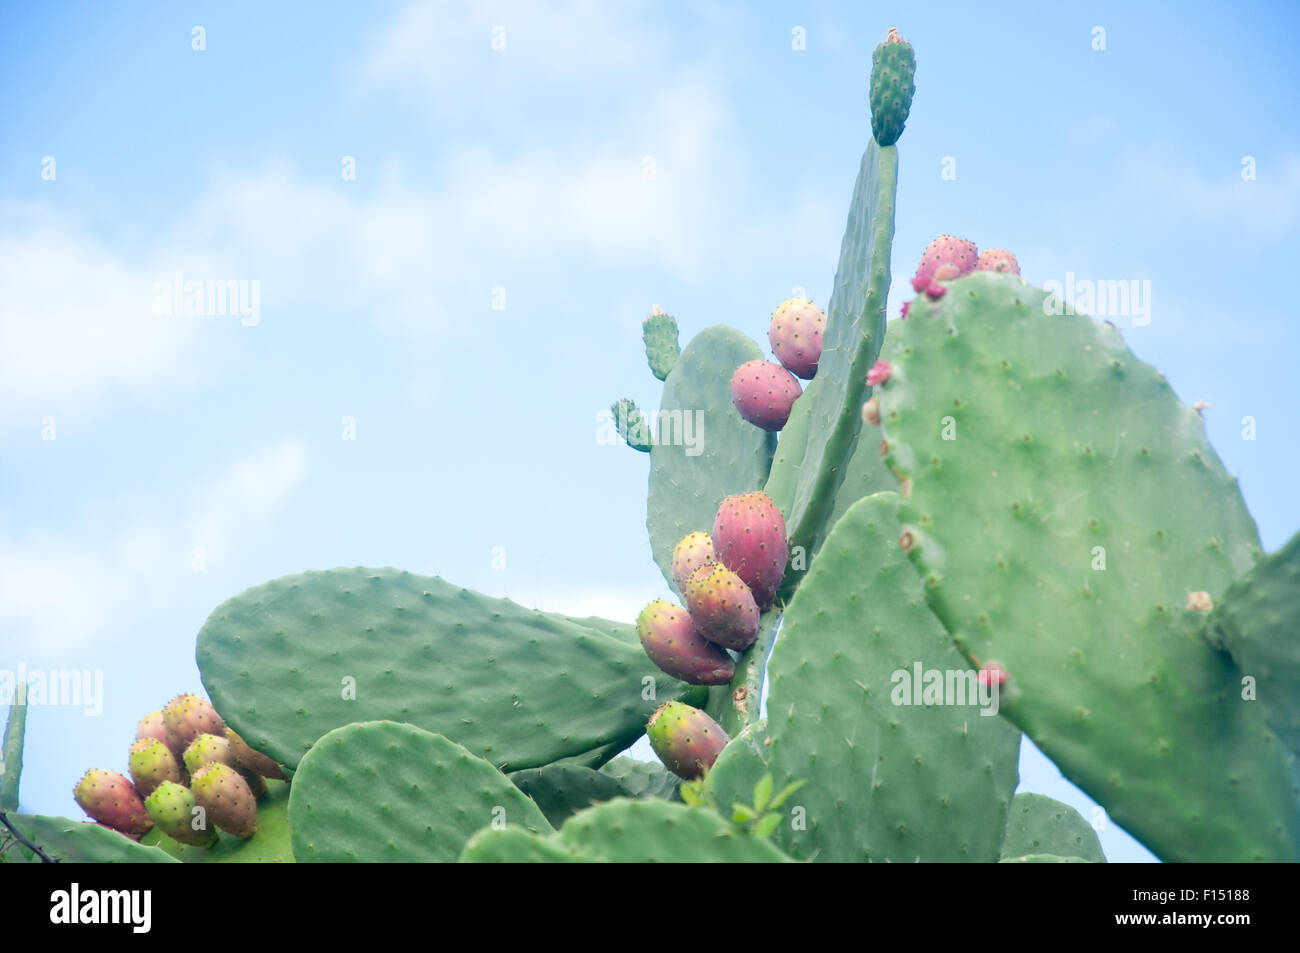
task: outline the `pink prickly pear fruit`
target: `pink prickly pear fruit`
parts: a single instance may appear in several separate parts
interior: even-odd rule
[[[790,298],[780,304],[772,314],[769,329],[769,342],[773,353],[787,370],[798,377],[808,381],[815,376],[822,350],[826,318],[824,311],[810,301],[802,298]]]
[[[231,766],[218,762],[209,762],[193,775],[190,787],[196,804],[205,810],[210,821],[218,828],[240,838],[252,837],[259,829],[255,798],[246,780]]]
[[[754,360],[740,365],[733,374],[731,381],[732,403],[745,420],[767,431],[778,431],[786,424],[795,401],[803,393],[799,382],[788,370],[770,361]]]
[[[199,735],[186,749],[183,756],[186,769],[192,775],[196,773],[205,765],[216,761],[234,767],[235,759],[226,737],[205,733]]]
[[[913,286],[917,292],[925,291],[932,281],[947,281],[969,273],[975,269],[978,258],[977,246],[972,242],[945,234],[938,237],[930,244],[923,255],[913,280]],[[923,283],[917,288],[918,281]]]
[[[227,727],[226,738],[238,765],[259,776],[276,780],[286,780],[286,776],[281,766],[268,756],[254,749],[245,742],[243,738],[231,728]]]
[[[74,789],[74,798],[90,817],[106,826],[129,835],[142,835],[152,828],[153,822],[132,782],[117,772],[103,769],[90,769],[82,778]]]
[[[197,812],[195,798],[192,792],[184,786],[173,782],[163,782],[146,798],[145,807],[159,830],[168,836],[182,843],[199,847],[211,847],[218,841],[217,831],[207,824],[206,812]]]
[[[1000,249],[987,249],[978,256],[975,270],[981,270],[1020,275],[1020,270],[1015,256],[1008,251]]]
[[[892,366],[889,362],[881,360],[877,360],[869,371],[865,382],[870,386],[875,387],[887,381],[892,374]]]
[[[946,294],[947,290],[946,286],[937,281],[933,281],[926,289],[925,294],[932,300],[938,300]]]
[[[186,694],[178,696],[170,702],[163,711],[164,720],[168,730],[178,738],[185,748],[200,735],[205,733],[223,736],[225,727],[222,719],[207,701],[195,695]]]
[[[136,739],[155,739],[163,742],[177,759],[181,758],[185,746],[178,737],[171,733],[167,728],[163,712],[159,710],[148,714],[139,722]]]
[[[717,561],[712,541],[707,533],[697,531],[684,536],[674,548],[672,558],[672,572],[674,581],[679,592],[683,592],[690,577],[701,566],[713,564]]]
[[[154,738],[144,738],[134,742],[131,747],[129,757],[129,772],[139,794],[146,798],[164,781],[179,783],[181,779],[181,770],[175,757],[164,743]]]
[[[752,644],[757,636],[760,623],[760,612],[750,589],[736,573],[719,564],[699,568],[691,578],[684,593],[691,619],[700,635],[716,645],[740,651]]]
[[[680,702],[670,701],[659,707],[650,718],[646,729],[652,748],[668,770],[687,781],[701,776],[712,766],[730,738],[716,722],[704,712]]]
[[[644,608],[637,619],[637,630],[641,643],[650,659],[662,670],[674,677],[695,685],[716,685],[728,683],[734,676],[734,662],[725,650],[703,638],[686,610],[663,600],[657,600]]]
[[[784,519],[772,499],[760,491],[726,497],[720,504],[711,534],[718,559],[726,567],[736,573],[749,588],[760,610],[764,610],[770,606],[784,576],[789,557],[787,534]]]
[[[977,679],[980,685],[1003,685],[1009,677],[1009,673],[1001,663],[992,661],[982,667],[977,674]]]

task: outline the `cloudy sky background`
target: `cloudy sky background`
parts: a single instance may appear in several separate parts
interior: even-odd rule
[[[1016,252],[1027,280],[1149,279],[1151,323],[1116,320],[1136,354],[1162,369],[1184,401],[1206,400],[1209,436],[1240,485],[1270,550],[1300,528],[1295,378],[1300,332],[1291,304],[1300,218],[1300,86],[1292,51],[1300,16],[1293,4],[1091,3],[907,4],[519,3],[78,3],[5,6],[0,15],[0,665],[104,670],[103,714],[39,708],[30,716],[24,809],[81,816],[69,793],[84,767],[124,768],[136,720],[180,691],[200,691],[193,637],[220,601],[276,576],[343,565],[397,566],[544,608],[627,619],[665,591],[644,531],[647,456],[596,442],[596,414],[619,395],[656,407],[660,386],[646,371],[638,332],[652,303],[678,316],[684,341],[711,323],[734,324],[764,344],[768,313],[798,285],[827,301],[855,173],[870,131],[865,91],[872,46],[894,25],[918,50],[918,92],[902,143],[891,317],[911,293],[907,278],[928,241],[943,231]],[[152,285],[175,275],[260,280],[260,318],[152,316]],[[1091,805],[1026,743],[1023,788]],[[1151,858],[1112,824],[1101,833],[1111,859]],[[1241,439],[1244,416],[1256,418],[1257,440]],[[206,549],[206,570],[192,569],[194,546]],[[356,440],[342,440],[343,417],[355,419]],[[496,26],[505,27],[506,50],[490,48]],[[356,181],[341,176],[345,156],[355,157]],[[204,27],[206,50],[192,49],[194,26]]]

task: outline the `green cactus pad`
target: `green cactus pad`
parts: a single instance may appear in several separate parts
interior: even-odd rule
[[[610,408],[618,435],[632,448],[640,452],[649,452],[651,447],[649,430],[644,416],[634,402],[628,399],[619,399]]]
[[[157,848],[137,842],[118,832],[102,827],[96,823],[76,821],[65,817],[13,813],[7,815],[10,822],[25,838],[39,847],[54,860],[69,863],[175,863],[175,859]],[[20,844],[6,852],[5,860],[14,859],[14,852],[22,849]],[[11,835],[0,825],[0,843]]]
[[[855,436],[854,447],[846,468],[843,482],[836,495],[835,504],[827,523],[827,533],[858,500],[875,493],[897,491],[898,482],[890,472],[880,451],[881,430],[877,426],[863,424],[859,413],[860,433]],[[888,360],[900,337],[900,321],[887,322],[884,340],[879,356],[883,360]]]
[[[1244,675],[1255,678],[1258,702],[1272,728],[1295,752],[1300,753],[1300,533],[1277,552],[1266,557],[1250,571],[1233,583],[1216,605],[1205,631],[1211,643],[1228,650]]]
[[[762,488],[771,464],[772,446],[767,433],[743,420],[732,405],[730,383],[734,369],[744,362],[763,358],[758,346],[742,333],[720,325],[704,329],[689,343],[665,383],[655,445],[651,449],[647,523],[653,555],[669,585],[675,587],[672,574],[672,551],[686,533],[711,529],[719,505],[725,496]],[[683,444],[685,421],[690,420],[695,447]]]
[[[1021,858],[1027,855],[1048,854],[1100,863],[1106,862],[1097,833],[1073,807],[1046,796],[1032,793],[1019,793],[1013,798],[1001,851],[1003,860]]]
[[[977,664],[996,660],[1009,672],[1001,707],[1075,783],[1106,807],[1112,818],[1166,861],[1297,860],[1300,856],[1296,787],[1285,746],[1266,724],[1258,706],[1241,700],[1241,674],[1227,654],[1215,651],[1199,634],[1205,615],[1184,609],[1191,592],[1221,593],[1261,555],[1255,527],[1236,486],[1207,440],[1200,415],[1180,403],[1164,377],[1133,356],[1114,327],[1077,314],[1048,314],[1055,300],[1010,274],[978,272],[953,281],[938,302],[919,296],[905,321],[891,376],[879,392],[889,463],[910,493],[900,513],[914,535],[910,555],[926,580],[926,599],[965,655]]]
[[[294,863],[288,821],[288,805],[290,785],[286,782],[267,779],[267,793],[257,801],[259,830],[251,837],[243,839],[218,831],[218,841],[212,848],[204,848],[182,844],[165,835],[156,827],[142,837],[141,843],[157,847],[178,860],[187,863]]]
[[[21,704],[15,699],[10,705],[2,745],[0,745],[0,811],[17,811],[19,807],[19,793],[23,759],[23,754],[27,706],[25,700]],[[19,686],[16,691],[25,691],[25,686]]]
[[[508,775],[509,780],[536,803],[550,824],[558,828],[569,817],[581,810],[617,797],[631,797],[633,793],[611,774],[571,764],[553,764],[541,768],[522,770]]]
[[[749,726],[733,738],[719,755],[713,766],[704,776],[703,787],[706,799],[711,801],[722,816],[730,818],[732,805],[738,802],[747,806],[752,805],[755,785],[769,772],[766,760],[766,724],[761,720]]]
[[[408,724],[379,721],[350,724],[327,733],[302,760],[291,784],[288,812],[294,858],[299,862],[420,862],[455,861],[473,833],[494,823],[513,824],[546,834],[552,830],[539,808],[492,765],[444,737]]]
[[[767,840],[738,829],[708,808],[689,808],[657,799],[641,800],[617,799],[573,815],[556,835],[528,838],[509,829],[476,833],[460,860],[468,862],[521,861],[577,861],[613,863],[705,863],[790,862],[789,858]]]
[[[677,323],[673,317],[657,311],[643,322],[643,337],[648,364],[654,376],[662,382],[668,377],[681,353]]]
[[[770,662],[771,687],[768,702],[769,766],[778,790],[797,779],[807,781],[785,807],[788,817],[774,837],[793,858],[823,861],[992,861],[998,858],[1008,808],[1018,780],[1019,731],[998,715],[983,715],[977,705],[894,705],[895,671],[911,674],[919,662],[923,671],[967,672],[969,667],[925,604],[922,583],[899,546],[898,494],[881,492],[856,503],[837,524],[790,604]]]
[[[600,771],[620,781],[633,797],[654,797],[677,801],[681,779],[671,773],[660,763],[642,762],[626,756],[620,756],[613,759],[602,767]]]
[[[459,858],[460,863],[573,863],[581,860],[556,843],[555,838],[543,838],[521,828],[507,826],[503,829],[484,829],[470,838]]]
[[[623,642],[631,647],[639,647],[640,643],[635,624],[619,622],[594,616],[580,617],[558,616],[562,619],[585,628],[594,630]]]
[[[503,768],[532,768],[608,745],[610,757],[639,737],[658,702],[642,700],[644,677],[655,677],[658,701],[683,696],[689,687],[659,672],[640,647],[566,620],[453,586],[440,579],[385,569],[357,568],[288,576],[249,590],[215,609],[198,636],[197,658],[204,684],[216,707],[248,744],[292,769],[315,740],[333,728],[356,721],[397,719],[446,735]],[[351,679],[355,680],[355,699],[348,698]]]
[[[778,789],[795,780],[808,781],[787,807],[802,806],[804,830],[784,822],[775,836],[792,857],[834,861],[990,861],[997,858],[1008,807],[1018,779],[1019,732],[998,715],[983,715],[976,705],[894,705],[894,672],[963,672],[971,668],[946,639],[945,631],[927,608],[919,578],[898,546],[898,494],[881,492],[856,503],[837,524],[790,604],[771,661],[772,690],[768,700],[769,764]]]
[[[877,46],[873,54],[873,67],[871,72],[869,97],[873,138],[882,146],[892,146],[902,134],[915,91],[914,78],[916,66],[914,51],[910,44],[900,39],[892,29],[888,39]]]
[[[761,699],[766,673],[767,660],[781,622],[782,612],[775,608],[761,614],[759,631],[754,643],[740,654],[733,679],[726,685],[713,687],[708,690],[708,702],[703,708],[730,735],[735,735],[758,720]]]
[[[623,863],[654,862],[688,863],[693,862],[785,862],[790,860],[769,841],[738,830],[710,809],[689,807],[653,799],[649,800],[615,800],[576,815],[567,822],[558,836],[558,841],[574,854],[591,861]]]
[[[881,347],[885,330],[885,306],[890,283],[890,261],[899,155],[894,147],[879,147],[873,140],[864,153],[842,245],[817,375],[795,405],[765,489],[784,515],[791,546],[803,546],[811,555],[830,528],[828,521],[862,426],[860,407],[871,393],[864,380]],[[787,598],[802,574],[789,572],[783,593]]]
[[[1083,858],[1070,856],[1063,856],[1047,854],[1035,854],[1015,857],[1005,857],[1000,859],[998,863],[1087,863],[1094,862]]]

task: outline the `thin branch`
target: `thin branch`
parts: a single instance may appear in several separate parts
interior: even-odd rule
[[[45,863],[58,863],[59,861],[51,857],[39,846],[25,838],[8,819],[7,815],[4,811],[0,811],[0,824],[3,824],[20,844],[32,851]]]

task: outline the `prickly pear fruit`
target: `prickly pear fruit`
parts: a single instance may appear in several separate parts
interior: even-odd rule
[[[914,79],[916,65],[914,52],[911,46],[899,36],[896,29],[891,28],[886,40],[877,46],[874,52],[869,97],[873,137],[880,146],[892,146],[902,134],[915,90]]]
[[[194,694],[177,695],[162,712],[167,729],[186,747],[201,734],[206,733],[220,736],[224,735],[224,722],[208,702]]]
[[[747,421],[767,431],[779,431],[788,420],[793,404],[803,391],[799,382],[790,372],[776,363],[755,359],[740,365],[733,374],[731,381],[732,400],[740,415]]]
[[[1000,249],[987,249],[979,254],[976,265],[975,270],[995,271],[993,272],[1020,274],[1018,263],[1014,255],[1008,251]]]
[[[710,768],[730,739],[720,726],[703,711],[677,701],[670,701],[660,706],[651,717],[647,725],[647,732],[652,748],[668,770],[687,781],[698,778]]]
[[[674,548],[672,559],[672,574],[678,591],[683,593],[690,576],[701,566],[712,564],[717,561],[712,541],[707,533],[696,531],[682,538]]]
[[[268,788],[264,778],[240,766],[236,766],[236,770],[248,785],[249,789],[255,800],[260,800],[267,792]]]
[[[137,790],[142,797],[147,797],[164,781],[181,783],[181,771],[177,760],[165,744],[155,738],[144,738],[134,742],[131,747],[129,757],[129,772]]]
[[[717,557],[722,564],[737,574],[749,588],[759,608],[766,609],[771,605],[783,577],[789,557],[787,535],[784,519],[772,499],[762,491],[726,497],[719,506],[711,535]]]
[[[686,610],[663,600],[657,600],[644,608],[637,619],[637,631],[647,655],[660,669],[677,678],[694,685],[716,685],[728,683],[734,675],[734,662],[725,650],[703,638]]]
[[[866,382],[869,386],[876,387],[886,382],[892,374],[892,366],[889,362],[881,360],[876,360],[868,373]]]
[[[212,847],[218,840],[217,831],[206,823],[206,813],[199,829],[195,829],[196,818],[195,811],[196,804],[194,795],[187,787],[166,780],[156,788],[144,802],[150,817],[162,832],[181,843],[201,847]]]
[[[760,622],[758,607],[750,589],[735,572],[719,564],[699,568],[689,580],[684,595],[692,619],[699,634],[714,644],[740,651],[751,645],[757,636]]]
[[[177,759],[181,758],[185,746],[175,735],[168,731],[162,710],[158,710],[148,714],[139,722],[136,739],[155,739],[163,742]]]
[[[673,317],[663,313],[656,305],[651,315],[643,323],[643,337],[648,364],[654,376],[661,381],[666,379],[680,355],[680,349],[677,323]]]
[[[259,830],[255,798],[247,782],[234,768],[219,762],[210,762],[192,776],[191,787],[196,805],[204,808],[211,823],[222,830],[241,838],[250,837]]]
[[[235,760],[226,737],[206,733],[198,736],[186,749],[183,756],[186,769],[193,775],[208,763],[217,762],[233,766]]]
[[[933,281],[947,281],[967,274],[975,269],[978,258],[976,243],[944,234],[935,239],[926,249],[913,279],[913,287],[919,292],[926,291]],[[925,282],[921,287],[917,287],[918,280]]]
[[[117,772],[103,769],[88,770],[74,789],[74,798],[90,817],[109,827],[129,835],[140,835],[152,828],[153,824],[138,793],[129,780]]]
[[[265,778],[285,781],[286,777],[280,765],[271,758],[248,745],[241,736],[232,729],[227,727],[226,738],[230,745],[230,749],[239,765],[251,772]]]
[[[821,355],[826,318],[824,311],[804,298],[791,298],[781,303],[772,313],[769,331],[769,342],[773,353],[787,370],[798,377],[807,380],[814,378]]]

